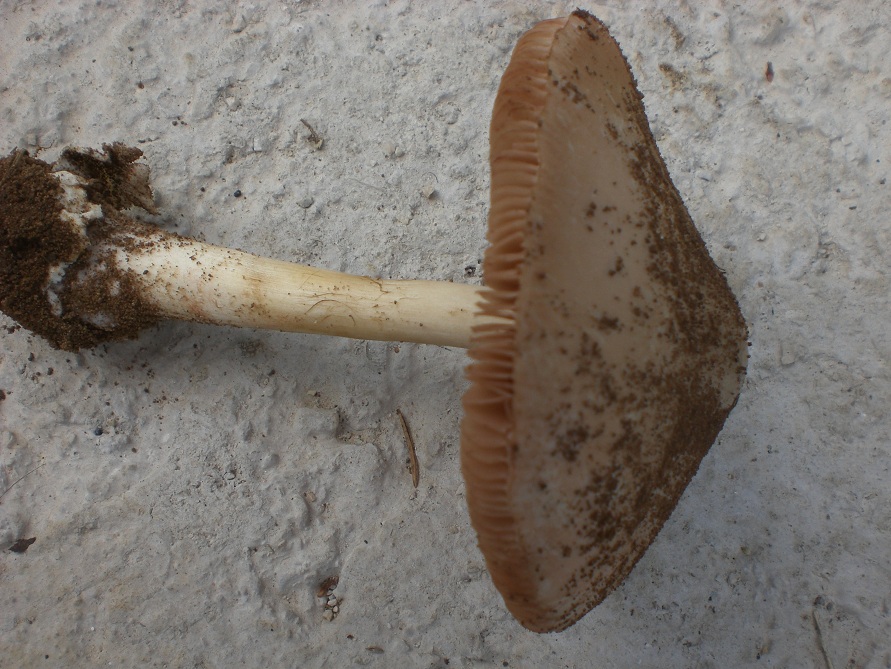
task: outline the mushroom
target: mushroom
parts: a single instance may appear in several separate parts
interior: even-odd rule
[[[59,348],[74,349],[135,335],[143,328],[168,318],[251,327],[469,347],[471,386],[464,398],[461,456],[470,516],[491,575],[509,610],[525,627],[538,632],[563,630],[578,620],[622,582],[664,524],[736,402],[746,366],[746,326],[724,276],[711,259],[667,171],[652,136],[630,68],[604,25],[585,11],[538,24],[519,40],[497,94],[490,130],[492,189],[484,288],[441,282],[375,280],[296,265],[198,242],[134,220],[124,212],[133,205],[153,211],[147,169],[136,161],[142,152],[114,143],[100,151],[66,149],[54,167],[19,151],[0,161],[0,308]]]

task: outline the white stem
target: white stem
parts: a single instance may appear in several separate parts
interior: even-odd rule
[[[496,319],[476,315],[483,288],[446,282],[411,280],[382,280],[330,271],[264,258],[247,253],[160,233],[148,243],[125,245],[116,251],[116,265],[138,283],[146,299],[166,318],[284,331],[325,334],[361,339],[416,342],[468,348],[473,325],[494,323]]]

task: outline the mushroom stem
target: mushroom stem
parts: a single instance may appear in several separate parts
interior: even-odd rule
[[[203,243],[190,239],[158,232],[149,244],[141,244],[134,249],[118,248],[113,255],[115,268],[127,274],[159,317],[225,325],[340,336],[361,339],[414,342],[468,348],[472,326],[483,319],[476,316],[481,287],[437,281],[373,279],[260,257],[249,253]]]
[[[134,337],[140,330],[166,318],[226,325],[389,341],[406,341],[468,348],[473,328],[508,322],[499,315],[479,315],[482,287],[433,281],[371,279],[275,260],[204,243],[135,220],[125,213],[131,206],[154,212],[146,167],[136,162],[141,151],[118,144],[104,145],[102,151],[67,149],[54,166],[17,151],[0,161],[0,309],[59,348],[75,350],[111,340]]]

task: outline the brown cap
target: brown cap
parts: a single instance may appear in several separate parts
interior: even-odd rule
[[[499,88],[490,129],[492,181],[488,248],[484,265],[488,290],[482,312],[509,318],[512,325],[476,328],[462,430],[462,465],[471,517],[492,578],[511,612],[531,631],[559,631],[573,624],[622,582],[665,522],[736,401],[745,371],[747,330],[737,304],[720,270],[714,265],[668,173],[650,131],[635,80],[616,42],[597,18],[579,10],[569,17],[540,23],[519,40]]]

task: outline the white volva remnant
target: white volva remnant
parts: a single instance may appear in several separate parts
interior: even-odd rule
[[[73,231],[88,244],[87,227],[88,222],[101,219],[103,214],[101,205],[90,202],[84,187],[85,181],[82,177],[66,170],[56,170],[50,174],[58,180],[63,189],[59,199],[63,207],[60,214],[62,221],[70,224]],[[64,309],[59,294],[68,269],[80,254],[52,266],[48,273],[46,289],[48,301],[55,316],[62,317]],[[108,326],[95,322],[97,326],[104,328]],[[106,323],[114,322],[109,318]]]

